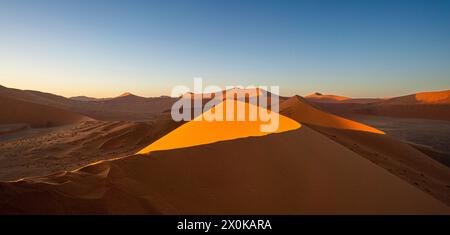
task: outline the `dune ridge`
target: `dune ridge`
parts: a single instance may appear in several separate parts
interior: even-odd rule
[[[370,132],[380,134],[384,134],[384,132],[372,127],[359,123],[350,120],[331,114],[327,113],[315,108],[306,101],[300,96],[294,96],[280,104],[280,113],[293,119],[301,123],[342,129],[346,129],[362,131]]]
[[[296,96],[291,98],[280,105],[280,113],[310,127],[319,132],[327,136],[334,141],[396,175],[404,180],[450,205],[450,172],[446,166],[436,161],[409,145],[384,134],[376,129],[335,115],[332,115],[316,109],[300,97]]]
[[[49,127],[58,126],[76,123],[76,122],[92,120],[91,118],[68,111],[43,105],[22,101],[13,99],[6,97],[0,96],[0,124],[4,124],[25,123],[33,127]]]
[[[333,95],[325,94],[325,95],[318,92],[314,92],[314,93],[308,95],[304,97],[306,99],[315,102],[337,102],[342,101],[349,100],[352,98],[341,96]]]
[[[270,133],[261,131],[261,125],[266,125],[267,123],[258,118],[253,121],[249,121],[249,113],[251,109],[260,112],[268,112],[263,108],[251,104],[233,100],[225,100],[194,119],[184,124],[168,134],[136,153],[143,154],[158,150],[165,150],[213,143],[219,141],[228,140],[252,136],[262,136]],[[231,102],[236,111],[238,105],[245,107],[245,121],[238,121],[236,112],[234,114],[234,121],[211,121],[207,120],[207,116],[213,116],[215,112],[223,112],[220,119],[226,120],[226,107]],[[278,133],[299,128],[302,126],[295,121],[282,115],[274,113],[278,119],[278,126],[277,130],[271,133]]]
[[[72,99],[61,96],[43,92],[28,90],[22,90],[4,87],[0,86],[0,96],[31,103],[43,105],[72,112],[98,120],[105,121],[132,121],[151,120],[170,108],[177,98],[165,97],[154,97],[148,98],[131,95],[127,96],[121,96],[113,98],[99,99],[92,101],[86,101],[82,96],[82,100],[76,99]]]
[[[180,125],[168,117],[149,122],[141,122],[119,121],[114,122],[98,121],[87,121],[78,123],[71,126],[58,129],[47,133],[34,136],[34,135],[14,140],[0,142],[0,181],[11,180],[16,180],[20,178],[42,176],[65,170],[72,170],[100,160],[126,156],[133,154],[164,135]]]
[[[406,118],[425,119],[450,121],[450,90],[443,90],[445,91],[422,92],[403,96],[379,99],[375,98],[338,100],[320,100],[312,98],[306,100],[313,102],[319,107],[325,111],[345,116],[358,115],[387,116],[401,118]]]
[[[141,132],[128,141],[129,127],[114,124],[106,129],[119,133],[93,143],[99,149],[115,151],[125,144],[133,148],[147,140],[147,147],[138,152],[146,155],[117,156],[109,160],[102,160],[74,170],[63,171],[42,177],[34,177],[0,183],[0,214],[213,214],[450,214],[449,182],[450,176],[447,168],[411,147],[391,138],[375,128],[321,111],[299,96],[294,96],[280,103],[281,131],[262,135],[256,131],[256,127],[246,122],[214,123],[191,121],[166,134],[148,139],[143,138]],[[208,133],[218,133],[222,135],[211,135],[203,141],[192,137],[203,136]],[[158,128],[168,131],[167,123]]]
[[[186,148],[152,152],[148,155],[140,155],[100,162],[72,172],[64,172],[45,177],[29,179],[8,183],[0,183],[0,209],[1,213],[102,214],[410,214],[449,214],[449,208],[430,196],[306,126],[296,130],[257,137],[251,137]],[[38,204],[32,202],[36,200],[43,201]]]
[[[385,103],[392,104],[399,104],[403,105],[414,104],[450,104],[450,90],[446,90],[444,91],[422,92],[404,96],[392,98],[385,101]]]

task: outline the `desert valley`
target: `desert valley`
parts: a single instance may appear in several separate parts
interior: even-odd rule
[[[170,108],[179,98],[165,96],[150,98],[141,97],[128,93],[112,98],[94,98],[82,96],[69,98],[39,91],[21,90],[0,86],[0,214],[450,214],[450,91],[426,92],[391,98],[354,99],[342,96],[316,93],[305,96],[279,97],[279,130],[272,133],[262,133],[255,122],[247,121],[217,122],[196,121],[174,122],[171,117]],[[200,118],[227,102],[236,102],[226,96],[219,105],[200,114]],[[200,96],[192,95],[191,99],[204,99]]]

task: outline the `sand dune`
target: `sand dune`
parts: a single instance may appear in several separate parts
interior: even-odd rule
[[[26,123],[32,127],[50,127],[71,124],[82,121],[91,120],[90,118],[71,112],[64,110],[43,105],[12,99],[5,97],[0,96],[0,124]]]
[[[271,133],[261,131],[261,125],[266,125],[267,123],[258,119],[254,121],[249,121],[249,112],[252,108],[256,111],[258,107],[250,104],[232,100],[227,100],[207,111],[193,120],[186,123],[138,152],[138,154],[144,154],[152,151],[173,149],[208,144],[220,141],[229,140],[252,136],[263,136]],[[242,104],[245,109],[244,121],[238,121],[236,112],[234,116],[234,121],[208,121],[208,116],[213,116],[215,112],[222,112],[220,116],[221,120],[226,120],[226,107],[231,103],[236,111],[237,110],[237,106]],[[301,125],[295,121],[282,115],[276,114],[279,120],[278,129],[274,133],[279,133],[300,128]]]
[[[112,98],[97,98],[85,96],[73,96],[75,97],[71,97],[68,99],[79,101],[83,101],[87,102],[92,101],[97,101],[108,100]]]
[[[318,92],[316,92],[311,94],[304,97],[307,101],[315,103],[321,103],[342,104],[366,104],[378,102],[382,101],[385,99],[377,98],[352,98],[348,97],[329,94],[324,95]]]
[[[450,121],[450,105],[446,104],[442,105],[438,104],[428,104],[406,105],[377,104],[372,106],[359,108],[352,113],[367,115],[381,116],[385,116],[403,118],[427,119],[436,120],[441,120]]]
[[[27,102],[34,103],[66,110],[73,112],[99,120],[108,121],[129,121],[133,120],[137,121],[144,120],[151,120],[165,111],[168,110],[177,99],[169,97],[160,97],[148,98],[131,95],[125,96],[121,96],[109,99],[100,99],[96,101],[83,101],[75,99],[71,99],[56,95],[37,91],[23,90],[8,88],[0,86],[0,96]]]
[[[324,134],[334,141],[346,147],[350,150],[369,160],[416,187],[440,200],[450,206],[450,171],[446,166],[429,157],[410,145],[397,140],[387,135],[382,135],[368,132],[331,128],[316,126],[311,126],[311,128]]]
[[[337,102],[351,99],[352,98],[342,96],[332,95],[326,95],[316,92],[314,93],[313,93],[304,97],[306,99],[310,101],[317,102]]]
[[[324,95],[320,93],[316,92],[312,94],[303,97],[309,101],[315,102],[336,103],[375,103],[375,102],[379,103],[395,105],[400,105],[423,104],[450,104],[450,90],[445,90],[443,91],[421,92],[408,95],[390,98],[355,98],[357,99],[342,96],[332,95]]]
[[[376,133],[383,134],[383,132],[372,127],[359,123],[350,120],[331,114],[327,113],[315,108],[306,101],[300,96],[294,96],[285,101],[280,104],[280,113],[293,119],[301,123],[343,129],[347,129],[354,130],[371,132]]]
[[[67,136],[47,145],[41,145],[54,137],[44,137],[41,142],[34,140],[30,141],[41,147],[31,146],[29,154],[50,153],[49,159],[60,159],[63,167],[44,171],[50,167],[44,164],[36,168],[41,172],[61,172],[42,177],[32,177],[12,182],[0,183],[0,214],[39,214],[450,214],[450,175],[447,168],[408,145],[391,138],[375,128],[321,111],[297,95],[283,101],[280,105],[280,129],[275,133],[260,133],[260,122],[241,121],[221,122],[191,121],[180,126],[170,120],[153,125],[131,122],[87,122],[71,131],[66,132]],[[130,99],[132,103],[147,102],[147,98],[127,95],[116,99],[116,103],[128,104]],[[196,118],[202,118],[220,109],[220,105]],[[0,150],[6,149],[15,147],[0,144]],[[32,158],[22,158],[23,164]],[[82,167],[74,162],[90,165]],[[1,159],[9,162],[11,156]],[[245,102],[247,109],[253,106]],[[149,154],[132,155],[136,152]],[[92,164],[93,159],[102,160]]]
[[[324,134],[333,140],[391,172],[426,192],[431,194],[442,201],[450,205],[450,172],[447,167],[437,162],[411,146],[386,135],[382,132],[374,128],[340,117],[323,112],[316,109],[310,105],[300,97],[293,97],[280,105],[280,113],[281,113]]]
[[[72,172],[63,172],[46,177],[29,179],[17,182],[0,184],[0,212],[5,213],[108,214],[409,214],[431,214],[450,213],[449,208],[435,199],[361,157],[307,127],[303,127],[297,130],[259,137],[252,137],[181,149],[154,152],[146,156],[134,156],[108,161],[103,161]]]
[[[427,92],[423,92],[409,95],[405,96],[397,97],[386,100],[384,103],[387,104],[405,105],[412,104],[450,104],[450,89],[445,91]]]
[[[357,109],[356,113],[372,115],[376,115],[406,118],[417,118],[437,120],[445,120],[450,121],[450,90],[445,91],[435,92],[424,92],[405,96],[388,99],[384,101],[376,103],[370,106]]]
[[[404,96],[382,99],[361,99],[333,100],[324,99],[320,100],[312,98],[306,100],[313,102],[322,109],[328,112],[348,116],[356,114],[397,117],[402,118],[413,118],[439,120],[450,120],[450,90],[445,91],[431,92],[423,92]]]
[[[9,180],[15,180],[26,177],[37,176],[42,176],[65,170],[73,170],[96,161],[125,156],[133,154],[180,125],[169,118],[148,122],[140,122],[118,121],[114,122],[96,121],[90,121],[79,123],[71,127],[60,128],[45,133],[17,139],[9,141],[0,141],[0,181]]]

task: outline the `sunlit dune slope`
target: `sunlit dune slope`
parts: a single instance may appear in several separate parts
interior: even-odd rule
[[[445,91],[429,92],[424,92],[388,99],[365,106],[361,106],[353,110],[354,113],[368,115],[397,117],[402,118],[417,118],[422,119],[443,120],[450,121],[450,89]]]
[[[350,150],[366,158],[410,183],[446,203],[450,204],[448,183],[450,179],[450,175],[447,167],[435,161],[416,149],[387,135],[380,134],[382,132],[368,126],[352,121],[318,110],[309,104],[300,97],[293,97],[281,104],[280,112],[285,115],[303,124],[310,124],[310,127],[326,135],[334,141],[346,147]]]
[[[251,104],[233,100],[226,100],[191,121],[184,124],[160,139],[141,150],[137,154],[143,154],[158,150],[163,150],[181,148],[206,144],[221,141],[253,136],[262,136],[270,133],[261,131],[261,125],[266,125],[270,122],[263,121],[257,117],[257,120],[250,120],[248,111],[260,109],[259,112],[264,111],[270,112],[263,108]],[[278,118],[279,122],[278,129],[272,133],[278,133],[299,128],[301,125],[297,122],[285,116],[274,113]],[[237,110],[238,104],[245,106],[245,119],[242,121],[237,120],[237,112],[234,113],[234,121],[226,121],[226,108],[229,103],[234,104],[234,110]],[[221,117],[223,121],[209,121],[205,119],[211,116],[223,109]]]
[[[450,89],[445,91],[427,92],[423,92],[404,96],[392,98],[385,101],[384,104],[409,105],[407,104],[450,104]]]
[[[331,114],[327,113],[315,108],[309,104],[302,98],[298,96],[294,96],[285,101],[280,104],[280,113],[293,119],[301,123],[320,126],[342,129],[346,129],[384,134],[384,132],[372,127],[356,122],[347,119]]]
[[[33,127],[49,127],[70,124],[78,122],[84,120],[93,120],[89,118],[72,112],[56,108],[24,101],[13,99],[6,97],[0,96],[0,124],[21,123],[25,123]]]

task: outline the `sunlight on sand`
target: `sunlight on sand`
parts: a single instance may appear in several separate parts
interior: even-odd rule
[[[280,104],[280,113],[284,114],[299,122],[303,124],[331,128],[358,131],[369,132],[377,134],[385,134],[384,132],[373,127],[337,116],[320,110],[312,106],[302,98],[297,96],[295,96],[290,98],[284,102]]]
[[[450,90],[446,90],[448,91],[432,92],[424,92],[415,94],[415,99],[419,102],[425,104],[431,104],[448,103],[448,102],[450,99]]]
[[[262,132],[260,128],[263,125],[268,124],[268,122],[261,121],[259,118],[255,121],[249,121],[248,114],[248,110],[252,108],[258,108],[254,105],[245,103],[246,116],[244,121],[207,121],[203,118],[208,115],[212,115],[216,109],[220,110],[225,107],[227,102],[235,102],[235,108],[238,103],[243,104],[243,102],[227,100],[219,104],[214,108],[207,111],[195,119],[184,124],[138,152],[136,154],[145,154],[153,151],[164,150],[188,147],[202,145],[222,141],[253,136],[262,136],[274,133],[279,133],[297,129],[301,127],[301,124],[287,117],[280,114],[276,114],[279,120],[279,125],[277,130],[273,132]],[[267,109],[259,108],[265,111]],[[225,120],[225,111],[223,114]]]

